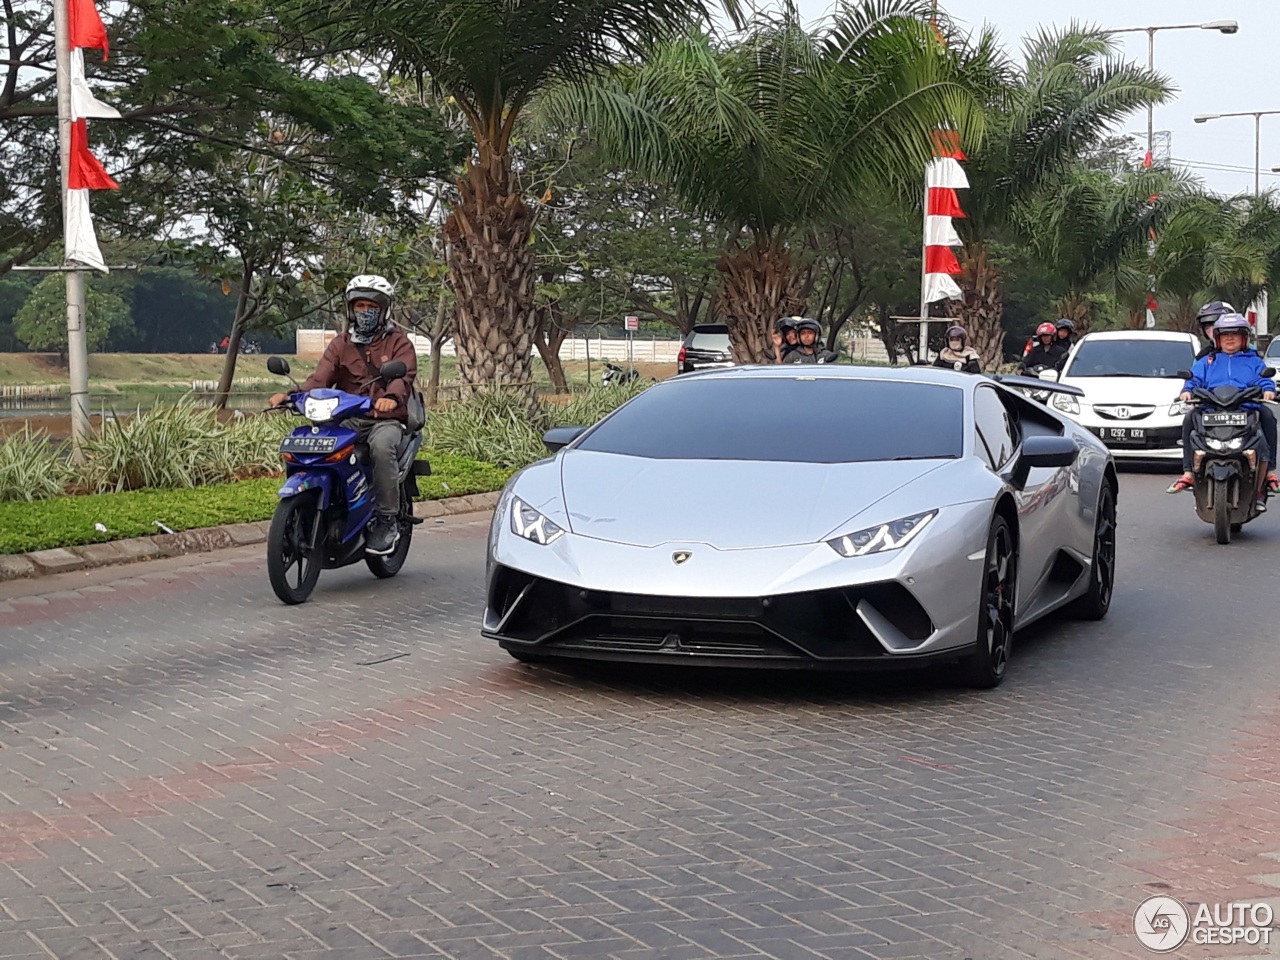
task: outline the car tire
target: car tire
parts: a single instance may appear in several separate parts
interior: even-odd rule
[[[1066,611],[1070,616],[1086,620],[1101,620],[1108,613],[1114,589],[1116,550],[1116,505],[1115,494],[1110,484],[1104,481],[1095,507],[1095,529],[1088,591],[1067,606]]]
[[[973,650],[964,661],[965,678],[969,686],[981,689],[993,689],[1003,681],[1012,647],[1017,573],[1017,555],[1011,528],[1003,517],[996,515],[991,524],[984,564],[981,594],[979,599],[978,628]]]

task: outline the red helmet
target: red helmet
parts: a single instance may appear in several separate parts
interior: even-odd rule
[[[1056,328],[1054,324],[1050,322],[1044,322],[1036,328],[1035,336],[1038,337],[1047,335],[1052,337],[1056,336]]]

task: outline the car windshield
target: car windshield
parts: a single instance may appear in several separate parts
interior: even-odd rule
[[[1157,339],[1100,339],[1082,341],[1065,373],[1068,377],[1142,377],[1175,379],[1179,370],[1189,370],[1195,359],[1195,353],[1189,342]]]
[[[934,384],[864,379],[796,376],[771,377],[675,379],[650,388],[593,429],[576,449],[658,459],[690,459],[835,463],[960,457],[963,445],[963,390]]]
[[[729,333],[725,330],[694,330],[687,344],[690,349],[726,352],[730,349]]]
[[[1270,342],[1265,355],[1268,359],[1275,358],[1280,358],[1280,337]]]

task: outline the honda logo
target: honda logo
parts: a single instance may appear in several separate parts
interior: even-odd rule
[[[1114,409],[1114,415],[1119,419],[1129,419],[1131,415],[1130,407],[1124,406],[1119,406]]]
[[[677,565],[681,565],[688,561],[692,557],[692,553],[689,551],[677,551],[672,554],[672,561]]]

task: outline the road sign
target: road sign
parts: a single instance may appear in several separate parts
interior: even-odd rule
[[[639,327],[639,318],[635,316],[627,316],[625,319],[625,329],[629,331],[637,331]]]

